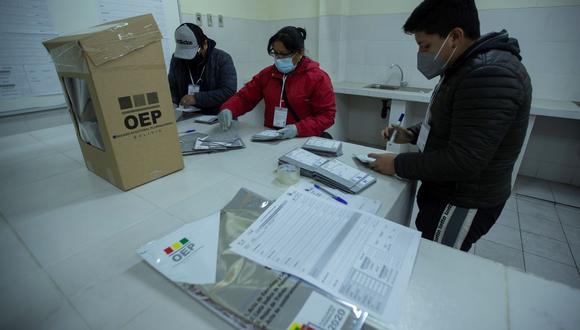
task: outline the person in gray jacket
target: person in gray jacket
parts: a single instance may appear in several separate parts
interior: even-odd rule
[[[419,212],[415,222],[423,237],[466,251],[495,224],[510,194],[513,168],[522,147],[528,123],[532,92],[531,80],[523,64],[517,40],[509,37],[507,31],[495,32],[481,36],[477,9],[473,0],[424,0],[411,14],[403,28],[406,33],[413,34],[418,45],[418,70],[428,78],[441,77],[434,91],[424,121],[410,128],[389,126],[382,132],[386,139],[395,134],[395,143],[412,143],[418,146],[419,152],[392,154],[370,154],[376,161],[370,166],[379,172],[422,181],[417,197]]]
[[[226,52],[215,47],[217,43],[205,35],[200,27],[191,23],[183,23],[175,31],[176,48],[172,57],[168,76],[172,98],[174,105],[191,106],[201,109],[201,113],[214,115],[218,113],[220,106],[237,91],[237,75],[231,56]]]

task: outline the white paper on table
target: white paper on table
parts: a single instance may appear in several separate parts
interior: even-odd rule
[[[362,163],[366,165],[367,165],[375,161],[376,159],[370,157],[369,158],[367,154],[353,154],[353,158],[354,157]]]
[[[341,198],[347,202],[347,206],[355,209],[371,213],[376,214],[382,205],[380,201],[361,196],[353,195],[344,193],[340,190],[324,186],[324,189],[328,190],[335,195]],[[339,203],[334,199],[330,196],[319,189],[315,188],[313,182],[307,182],[303,181],[293,186],[298,189],[309,193],[315,196],[332,202]]]
[[[395,324],[399,317],[399,308],[406,291],[416,256],[420,237],[419,232],[366,212],[355,210],[339,204],[326,201],[291,187],[280,197],[243,233],[230,246],[234,252],[271,268],[286,272],[303,279],[335,296],[350,302],[368,311],[374,317],[386,324]]]
[[[217,267],[217,257],[219,233],[220,213],[218,212],[205,218],[192,222],[165,236],[155,241],[150,242],[138,249],[137,253],[155,269],[174,282],[193,284],[206,284],[215,283]]]

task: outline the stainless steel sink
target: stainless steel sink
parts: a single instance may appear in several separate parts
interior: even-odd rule
[[[429,93],[433,90],[429,88],[410,87],[408,86],[405,87],[389,85],[379,84],[369,84],[371,85],[364,86],[364,88],[379,89],[386,90],[401,91],[408,92],[425,93]]]

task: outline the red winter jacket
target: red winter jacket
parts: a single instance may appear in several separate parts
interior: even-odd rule
[[[287,75],[285,86],[287,98],[292,108],[300,119],[297,123],[290,110],[287,116],[287,125],[296,124],[298,136],[317,136],[333,125],[336,111],[335,96],[329,75],[320,68],[318,63],[304,56],[293,72]],[[280,100],[283,75],[273,65],[264,69],[259,73],[239,91],[221,106],[220,110],[229,109],[233,112],[234,119],[254,109],[254,108],[262,98],[265,102],[265,111],[264,126],[273,128],[274,108],[280,105]]]

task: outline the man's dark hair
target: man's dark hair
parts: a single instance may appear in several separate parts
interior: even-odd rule
[[[291,26],[286,26],[273,35],[269,40],[267,48],[267,52],[269,53],[272,51],[274,42],[279,41],[283,44],[286,49],[292,53],[298,52],[304,49],[304,42],[306,38],[306,31],[304,28]]]
[[[451,30],[458,27],[462,29],[468,38],[475,40],[480,37],[480,25],[477,8],[473,0],[425,0],[416,7],[405,23],[403,27],[404,32],[410,34],[418,32],[423,32],[429,34],[437,34],[443,38],[447,37]]]

